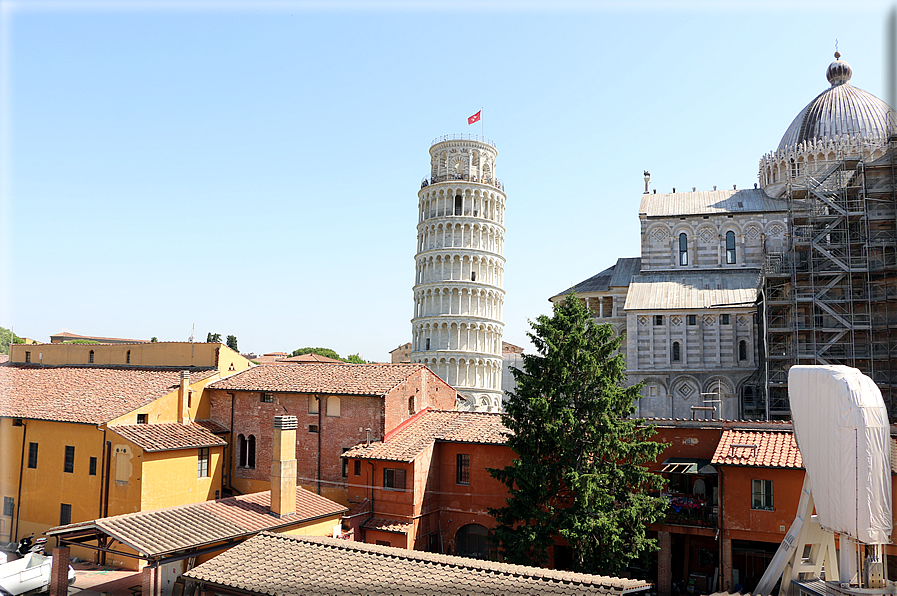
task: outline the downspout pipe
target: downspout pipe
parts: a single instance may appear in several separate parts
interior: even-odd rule
[[[16,510],[15,529],[11,531],[10,542],[15,542],[15,538],[18,534],[19,522],[19,516],[21,508],[21,497],[24,465],[27,428],[27,426],[23,419],[22,423],[23,431],[22,449],[20,461],[20,468],[17,493]]]

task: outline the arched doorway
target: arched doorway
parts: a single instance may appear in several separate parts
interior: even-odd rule
[[[491,544],[489,540],[487,527],[477,524],[469,524],[460,528],[456,534],[456,555],[466,557],[481,559],[489,559],[489,553],[491,549]]]

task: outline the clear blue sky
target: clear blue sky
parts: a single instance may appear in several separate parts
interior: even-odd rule
[[[891,4],[876,2],[688,2],[482,2],[0,2],[2,157],[0,167],[0,325],[41,341],[64,329],[80,334],[179,341],[213,332],[237,335],[242,352],[288,351],[310,344],[385,362],[391,349],[409,340],[419,184],[429,167],[428,145],[447,133],[481,133],[480,123],[468,127],[466,119],[482,107],[484,133],[499,147],[497,173],[507,186],[505,340],[526,347],[527,319],[551,311],[547,298],[639,251],[638,207],[646,168],[657,190],[753,186],[760,157],[775,147],[796,113],[828,86],[824,74],[837,44],[854,71],[852,84],[884,98],[884,21]]]

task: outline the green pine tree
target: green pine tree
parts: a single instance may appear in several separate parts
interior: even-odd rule
[[[534,332],[528,334],[539,354],[523,356],[523,370],[512,369],[517,383],[516,393],[510,393],[502,421],[512,433],[507,444],[518,455],[507,468],[488,471],[507,486],[510,494],[505,507],[489,511],[498,521],[493,536],[506,560],[516,564],[543,565],[548,562],[548,549],[561,535],[574,550],[573,564],[576,571],[613,575],[626,568],[629,562],[656,548],[656,541],[646,536],[646,525],[658,520],[666,510],[663,500],[649,494],[662,488],[663,478],[647,471],[643,464],[654,461],[665,445],[649,440],[655,429],[638,419],[630,419],[641,385],[625,387],[625,367],[622,355],[614,353],[622,345],[622,337],[615,336],[611,326],[596,324],[583,300],[571,294],[565,301],[554,305],[553,316],[541,316],[530,325]]]
[[[226,345],[231,349],[239,353],[237,341],[237,337],[234,335],[228,335],[226,338]]]

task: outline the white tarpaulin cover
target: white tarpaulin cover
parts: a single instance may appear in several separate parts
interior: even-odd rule
[[[795,436],[809,480],[820,525],[830,530],[848,535],[865,544],[888,544],[892,528],[891,500],[890,444],[888,414],[879,390],[872,380],[853,367],[830,366],[793,366],[789,372],[788,388]]]

